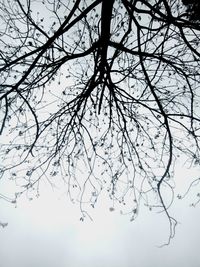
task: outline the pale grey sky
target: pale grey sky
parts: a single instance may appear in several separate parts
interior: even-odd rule
[[[79,222],[79,206],[71,204],[67,201],[65,196],[58,192],[53,193],[50,187],[45,186],[41,191],[41,198],[29,202],[25,197],[20,200],[17,209],[3,201],[0,202],[0,209],[1,219],[9,223],[7,227],[0,229],[0,267],[79,267],[83,266],[92,267],[122,267],[120,266],[130,267],[200,267],[200,256],[199,252],[200,242],[200,232],[199,228],[200,214],[200,207],[189,207],[191,196],[182,201],[176,200],[171,211],[179,222],[176,232],[176,235],[169,246],[159,248],[157,247],[167,240],[168,232],[168,226],[166,217],[161,214],[147,211],[145,208],[141,209],[139,217],[133,222],[129,222],[129,217],[120,215],[118,209],[110,213],[109,208],[110,202],[103,197],[99,200],[99,204],[92,215],[94,221],[87,220],[84,222]],[[184,190],[184,184],[191,175],[198,175],[198,170],[194,172],[180,167],[177,171],[177,179],[181,192],[181,186]]]

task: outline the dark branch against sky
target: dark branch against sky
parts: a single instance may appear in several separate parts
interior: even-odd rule
[[[8,1],[0,0],[1,17],[0,40],[0,91],[1,119],[0,132],[2,137],[1,148],[1,179],[3,180],[7,173],[19,186],[19,191],[15,195],[14,201],[25,192],[38,192],[41,179],[46,179],[54,186],[60,176],[67,189],[67,193],[71,201],[79,203],[82,214],[81,221],[89,214],[89,209],[94,208],[102,191],[107,190],[109,196],[113,201],[113,206],[117,205],[128,206],[125,211],[130,215],[132,220],[137,217],[140,205],[165,212],[170,226],[169,241],[174,235],[176,220],[170,215],[170,208],[174,198],[174,186],[173,175],[176,159],[182,156],[187,159],[187,164],[191,167],[200,163],[199,134],[200,125],[199,108],[199,32],[200,28],[197,16],[199,5],[194,1],[139,0],[135,1],[122,0],[102,1],[23,1],[17,0],[12,4]],[[170,190],[171,197],[164,198],[163,190]]]

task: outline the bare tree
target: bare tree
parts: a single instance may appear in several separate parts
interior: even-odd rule
[[[197,19],[190,19],[191,8],[187,8],[186,1],[172,0],[95,0],[91,1],[81,0],[71,1],[67,0],[18,0],[12,1],[0,0],[1,15],[0,20],[0,87],[1,123],[0,130],[3,140],[1,144],[1,180],[7,175],[23,188],[16,193],[16,198],[25,191],[38,190],[41,179],[47,179],[52,185],[56,185],[58,177],[62,177],[71,201],[79,201],[83,219],[88,214],[86,206],[94,207],[102,190],[106,190],[113,201],[113,205],[131,203],[129,212],[132,221],[137,215],[141,202],[151,209],[156,208],[166,213],[170,226],[169,242],[174,235],[176,220],[170,215],[169,208],[174,198],[174,188],[173,173],[176,159],[183,154],[191,165],[200,163],[199,135],[200,125],[199,104],[200,34],[200,26]],[[170,196],[162,193],[170,188]]]

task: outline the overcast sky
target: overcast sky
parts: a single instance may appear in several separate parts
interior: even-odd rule
[[[67,201],[66,196],[59,191],[52,192],[50,185],[45,184],[41,186],[41,196],[37,199],[30,201],[24,196],[19,202],[17,208],[1,199],[0,206],[1,221],[8,222],[8,226],[4,228],[0,228],[0,267],[79,267],[83,266],[92,267],[119,267],[123,266],[128,267],[171,267],[175,266],[182,267],[200,267],[200,256],[199,252],[200,242],[200,232],[199,228],[200,214],[200,207],[193,208],[189,206],[193,194],[196,194],[192,191],[189,197],[184,200],[176,200],[171,211],[179,222],[176,232],[176,235],[169,246],[158,248],[167,240],[168,232],[168,226],[166,217],[161,214],[149,211],[145,208],[141,209],[139,217],[134,222],[130,222],[129,217],[120,215],[120,210],[109,211],[110,203],[103,195],[94,211],[92,215],[93,221],[87,220],[84,222],[79,221],[80,215],[79,206],[71,204]],[[198,169],[195,171],[188,170],[181,167],[177,169],[176,178],[180,190],[184,191],[187,180],[193,176],[198,176]]]

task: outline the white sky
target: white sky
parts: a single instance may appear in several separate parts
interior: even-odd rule
[[[196,267],[200,266],[200,257],[199,253],[200,241],[199,220],[200,222],[200,207],[189,207],[191,197],[181,200],[176,200],[172,210],[171,211],[179,222],[175,237],[169,246],[161,248],[157,248],[167,240],[168,232],[168,226],[166,216],[154,212],[150,212],[145,208],[141,210],[138,218],[134,222],[130,222],[128,216],[122,216],[118,209],[110,213],[109,208],[111,203],[103,196],[99,201],[99,205],[94,209],[93,222],[88,219],[84,222],[79,221],[80,216],[79,207],[68,202],[65,196],[60,191],[54,192],[47,184],[41,187],[41,196],[37,199],[29,202],[25,196],[19,201],[17,208],[1,200],[0,207],[1,221],[8,222],[8,226],[4,228],[0,228],[0,267],[78,267],[82,266],[93,267],[119,267],[123,266],[128,267],[171,267],[175,266],[182,267]],[[184,191],[187,180],[193,176],[198,176],[199,170],[194,171],[185,169],[181,167],[177,170],[176,177],[180,190]],[[194,194],[192,190],[190,196]]]

